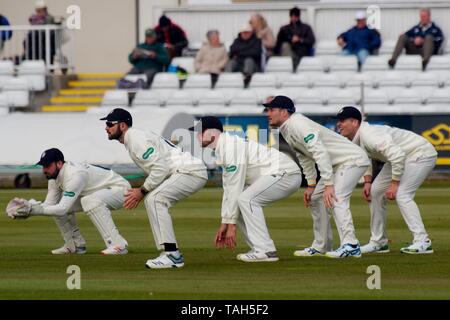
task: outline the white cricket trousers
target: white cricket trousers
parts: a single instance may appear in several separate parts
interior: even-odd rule
[[[311,197],[311,210],[313,221],[313,226],[314,240],[311,247],[323,253],[332,250],[332,242],[333,238],[330,221],[331,212],[332,212],[340,239],[340,245],[349,243],[354,244],[359,243],[356,237],[352,216],[350,209],[350,200],[352,193],[358,182],[365,172],[367,166],[344,165],[337,168],[336,172],[334,173],[333,180],[336,198],[332,210],[326,209],[323,199],[323,195],[325,188],[322,178],[318,183]]]
[[[416,191],[435,167],[436,157],[428,157],[415,160],[409,159],[406,160],[403,174],[400,181],[396,197],[396,201],[400,211],[409,229],[413,235],[413,242],[429,241],[429,238],[422,221],[419,209],[414,200]],[[387,244],[388,240],[386,232],[387,204],[385,193],[389,186],[392,180],[392,168],[390,163],[385,163],[382,169],[373,182],[371,189],[371,201],[370,205],[371,219],[371,235],[370,242],[379,245],[383,246]]]
[[[276,251],[274,243],[269,234],[265,220],[263,211],[263,207],[270,203],[287,197],[299,189],[302,181],[301,174],[270,175],[259,177],[255,182],[247,187],[241,194],[238,199],[238,203],[241,214],[237,223],[244,236],[247,243],[253,251],[260,252],[269,252]]]
[[[206,184],[207,180],[193,175],[181,173],[175,173],[167,179],[155,189],[146,196],[144,202],[148,216],[151,225],[152,231],[157,249],[162,250],[164,249],[163,243],[174,243],[178,246],[176,239],[172,221],[169,209],[175,203],[193,194],[202,188]]]

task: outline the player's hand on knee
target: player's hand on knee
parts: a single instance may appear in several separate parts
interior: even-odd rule
[[[396,199],[397,189],[398,191],[399,182],[393,180],[388,188],[385,193],[386,198],[389,200],[394,200]]]
[[[128,191],[125,195],[124,204],[124,208],[127,209],[132,209],[136,208],[143,197],[143,195],[140,188],[133,188],[128,190]]]
[[[370,182],[366,182],[364,183],[363,192],[363,197],[367,202],[371,202],[371,188],[372,184]]]
[[[326,187],[325,185],[325,190],[323,195],[324,199],[324,202],[326,207],[331,209],[333,207],[334,203],[335,200],[336,202],[336,197],[333,185],[327,185]]]
[[[310,206],[311,200],[312,195],[315,189],[315,187],[312,187],[308,186],[308,187],[305,191],[303,197],[305,207],[309,208],[308,207]]]

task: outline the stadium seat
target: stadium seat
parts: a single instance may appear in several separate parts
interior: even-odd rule
[[[448,73],[450,73],[450,54],[446,54],[448,55],[444,55],[438,56],[440,55],[434,55],[431,57],[429,62],[426,68],[426,71],[433,71],[441,73],[443,72]]]
[[[191,92],[184,90],[176,90],[171,93],[167,98],[165,104],[165,106],[169,107],[182,106],[190,106],[188,107],[195,105],[197,102],[193,97]]]
[[[444,88],[436,88],[426,97],[425,101],[427,105],[438,105],[442,106],[445,105],[449,106],[450,104],[450,87],[446,87]]]
[[[162,73],[157,73],[154,78],[151,87],[151,89],[177,89],[180,87],[179,82],[178,76],[174,73],[160,72]]]
[[[363,65],[362,66],[362,71],[365,72],[369,71],[372,72],[376,72],[389,70],[389,66],[388,63],[389,57],[387,56],[375,56],[371,55],[373,56],[368,56]]]
[[[3,87],[2,92],[6,95],[9,107],[27,107],[29,104],[29,95],[28,84],[27,80],[17,77],[13,77],[3,81]]]
[[[231,88],[244,88],[244,81],[242,73],[221,73],[219,76],[214,88],[216,89]]]
[[[437,87],[438,86],[443,85],[440,74],[436,72],[432,71],[428,71],[424,72],[418,72],[411,76],[410,79],[411,85],[412,87],[421,86],[433,86]]]
[[[267,73],[254,73],[252,76],[249,86],[249,88],[273,88],[277,87],[277,79],[275,75]]]
[[[5,80],[11,78],[14,74],[14,65],[12,61],[8,60],[0,60],[0,84]]]
[[[132,106],[134,107],[141,106],[149,106],[158,107],[165,104],[166,99],[162,96],[160,92],[152,90],[141,90],[137,91],[135,96],[132,102]]]
[[[311,83],[312,81],[314,87],[345,87],[346,83],[346,79],[344,76],[337,73],[315,73],[311,75]]]
[[[128,92],[125,90],[109,90],[104,93],[104,95],[101,104],[102,107],[127,107],[128,105]]]
[[[211,89],[211,78],[210,74],[191,74],[193,75],[189,75],[185,82],[183,86],[183,89]]]
[[[215,90],[209,90],[207,91],[203,91],[202,95],[199,97],[198,102],[198,106],[206,106],[214,108],[215,107],[222,107],[229,103],[228,102],[223,92],[222,92]]]
[[[376,110],[376,107],[380,106],[383,107],[393,103],[392,102],[389,97],[387,92],[383,89],[379,89],[367,88],[364,91],[364,97],[361,102],[365,107],[369,107],[373,108],[370,110]]]
[[[244,89],[237,91],[231,99],[230,102],[230,106],[250,106],[254,107],[257,106],[260,101],[257,94],[254,90],[248,89]]]
[[[270,73],[275,73],[279,74],[286,73],[292,73],[293,71],[292,57],[279,57],[273,56],[275,57],[270,57],[267,63],[265,68],[265,72]]]
[[[394,98],[393,99],[394,105],[411,105],[412,108],[415,106],[413,105],[419,105],[423,104],[423,99],[419,93],[415,89],[411,88],[405,88],[401,90],[392,90],[390,95]],[[415,109],[410,110],[412,111]]]
[[[328,64],[330,73],[331,72],[356,72],[358,69],[358,64],[357,57],[353,55],[351,56],[342,56],[338,55],[331,58],[329,58]]]
[[[407,55],[403,54],[405,55],[400,55],[395,65],[395,70],[414,71],[422,71],[422,59],[420,55]]]
[[[346,87],[360,87],[362,83],[365,87],[368,87],[373,86],[374,80],[372,75],[368,73],[358,72],[353,72],[355,73],[350,73],[346,75]]]
[[[8,102],[7,95],[6,95],[2,93],[0,93],[0,108],[0,112],[2,112],[1,110],[6,109],[8,110],[9,106]]]
[[[289,88],[296,87],[294,88],[307,87],[311,87],[313,86],[313,82],[310,76],[310,74],[306,73],[298,73],[294,74],[290,74],[285,77],[283,77],[280,81],[281,88]]]
[[[378,52],[379,55],[392,55],[393,52],[396,44],[397,40],[383,40],[380,48]]]
[[[27,80],[30,90],[37,91],[42,91],[46,89],[46,74],[47,72],[45,62],[42,60],[25,60],[19,65],[18,70],[18,75],[22,78]]]
[[[300,61],[299,65],[297,69],[297,73],[308,72],[323,72],[325,71],[326,63],[322,57],[318,57],[317,56],[313,57],[303,57]]]
[[[373,76],[375,77],[373,81],[376,81],[379,85],[381,87],[406,87],[410,85],[411,82],[409,73],[404,71],[389,70],[382,73],[377,73],[377,74]]]
[[[346,105],[356,105],[360,103],[360,97],[359,90],[355,89],[348,88],[344,89],[331,89],[331,87],[328,91],[327,104],[332,107],[337,106],[341,108],[342,107]]]
[[[191,74],[195,73],[195,69],[194,62],[195,58],[193,57],[176,57],[171,61],[171,65],[178,66],[183,68],[189,73],[187,74]]]
[[[319,56],[320,55],[334,55],[339,54],[342,50],[337,44],[336,40],[321,40],[323,41],[318,41],[318,42],[315,49],[315,55]]]
[[[316,88],[310,88],[303,90],[299,90],[297,94],[295,96],[294,94],[294,99],[295,103],[300,105],[317,106],[323,106],[327,101],[325,94],[320,90]]]

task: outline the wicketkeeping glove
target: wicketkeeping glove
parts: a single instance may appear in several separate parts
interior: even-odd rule
[[[27,200],[20,198],[16,197],[9,202],[6,208],[6,215],[12,219],[24,219],[28,218],[31,210],[31,204]]]

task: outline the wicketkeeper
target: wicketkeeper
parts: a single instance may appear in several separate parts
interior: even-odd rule
[[[86,252],[86,243],[81,234],[75,218],[75,212],[84,211],[96,227],[108,247],[100,253],[107,255],[114,254],[126,254],[128,243],[120,234],[112,218],[110,210],[114,210],[122,208],[125,192],[132,186],[122,177],[111,170],[87,164],[76,163],[64,160],[64,154],[58,149],[52,148],[43,152],[40,160],[37,164],[43,166],[43,172],[48,180],[48,192],[44,203],[35,201],[16,198],[11,201],[7,208],[7,214],[12,218],[24,219],[33,216],[53,216],[63,236],[65,243],[61,248],[53,250],[52,254],[65,254],[76,253],[81,254]]]
[[[359,110],[351,106],[346,106],[337,115],[337,126],[341,134],[363,148],[370,158],[385,162],[382,169],[372,182],[372,170],[370,166],[364,175],[364,181],[363,197],[370,203],[371,219],[371,237],[369,243],[360,248],[363,253],[376,252],[380,253],[389,252],[388,240],[386,232],[387,200],[396,200],[402,215],[409,229],[413,235],[413,243],[409,246],[400,249],[402,253],[417,254],[424,254],[433,253],[432,245],[421,218],[419,209],[414,200],[416,191],[432,171],[436,163],[437,153],[433,145],[424,138],[410,131],[384,125],[372,125],[362,120],[362,116]]]
[[[155,133],[132,128],[133,119],[130,113],[124,109],[116,108],[105,117],[99,120],[106,120],[106,131],[110,140],[117,140],[124,145],[133,161],[142,169],[147,176],[141,187],[130,189],[126,195],[124,207],[130,209],[136,208],[143,198],[151,226],[157,250],[163,250],[159,257],[146,261],[146,267],[155,269],[170,268],[178,268],[184,265],[183,255],[179,251],[169,210],[172,205],[181,200],[186,198],[201,189],[205,184],[207,180],[206,168],[202,160],[194,157],[187,152],[183,152],[169,141]]]
[[[222,222],[215,239],[216,246],[234,248],[236,244],[236,224],[240,227],[245,239],[251,250],[247,253],[238,254],[237,259],[246,262],[270,262],[279,260],[274,243],[269,234],[263,212],[263,207],[273,202],[287,197],[299,189],[302,181],[300,169],[292,159],[277,150],[243,138],[223,132],[223,125],[217,117],[208,116],[201,119],[196,125],[188,130],[197,131],[197,136],[202,146],[210,148],[215,151],[216,162],[218,166],[222,167],[223,197],[221,214]]]

